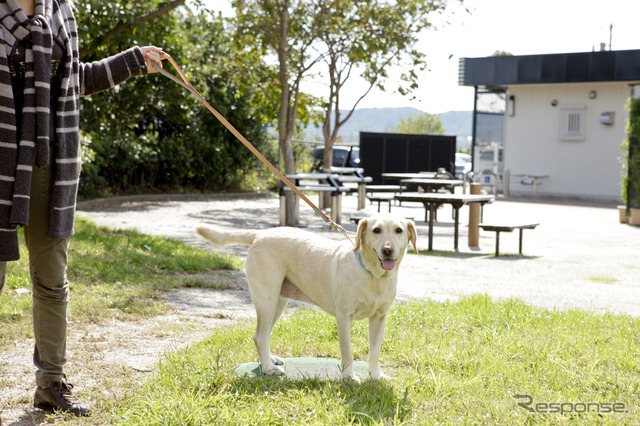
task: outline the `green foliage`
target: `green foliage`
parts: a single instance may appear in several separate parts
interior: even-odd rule
[[[156,189],[173,190],[180,188],[202,190],[224,190],[243,189],[246,175],[256,168],[256,159],[199,102],[196,97],[160,74],[129,80],[113,90],[83,98],[82,104],[81,123],[85,151],[91,154],[90,161],[85,161],[81,186],[81,195],[94,195],[105,189],[114,192],[130,192]],[[265,127],[268,120],[264,109],[256,99],[257,90],[231,63],[232,41],[221,17],[203,10],[193,13],[183,6],[149,20],[139,18],[160,9],[164,3],[156,0],[109,2],[91,1],[78,4],[77,17],[80,27],[82,60],[88,63],[137,45],[153,44],[162,48],[173,57],[203,96],[256,146],[261,147],[266,141]],[[174,73],[169,63],[165,60],[165,68]]]
[[[497,50],[491,55],[494,56],[513,56],[513,54],[509,52],[505,51]]]
[[[495,302],[484,296],[476,296],[449,303],[417,302],[395,305],[389,315],[381,357],[384,371],[392,377],[385,381],[366,380],[361,384],[341,380],[295,379],[284,377],[247,378],[237,376],[233,370],[241,364],[256,360],[255,348],[251,339],[253,324],[215,332],[205,341],[169,355],[161,363],[158,370],[135,395],[108,402],[103,423],[137,425],[160,424],[287,424],[295,425],[358,424],[384,425],[389,424],[613,424],[635,423],[640,413],[638,405],[640,362],[639,320],[631,317],[573,311],[551,311],[531,307],[515,300]],[[272,352],[286,357],[339,357],[335,318],[316,311],[299,311],[277,324],[272,337]],[[354,323],[352,338],[355,359],[366,359],[368,348],[366,320]],[[519,404],[524,401],[514,395],[530,395],[535,409],[546,410],[544,404],[565,403],[563,413],[531,412]],[[598,406],[615,403],[624,404],[623,412],[598,413]],[[578,413],[584,406],[589,403],[589,412]]]
[[[445,131],[440,120],[437,116],[426,113],[410,114],[404,117],[401,117],[398,123],[392,131],[396,133],[407,134],[417,134],[440,135],[444,135]]]
[[[630,208],[640,208],[640,99],[629,98],[627,102],[627,108],[629,115],[628,121],[626,127],[626,137],[621,146],[623,152],[623,156],[621,160],[623,169],[622,194],[623,201]]]
[[[236,42],[247,56],[253,58],[267,58],[276,65],[249,70],[255,79],[262,81],[264,90],[278,112],[279,141],[287,172],[295,171],[291,142],[298,118],[311,119],[318,118],[309,112],[314,105],[321,105],[325,146],[325,167],[330,165],[332,147],[338,136],[338,129],[351,117],[351,113],[340,116],[340,92],[353,75],[362,77],[368,84],[362,95],[361,100],[375,87],[384,91],[390,69],[394,67],[402,70],[396,91],[407,96],[417,89],[418,74],[426,68],[425,53],[417,49],[418,33],[431,26],[428,15],[443,11],[447,3],[435,0],[381,1],[350,0],[332,1],[321,0],[277,1],[273,0],[259,1],[233,0],[232,4],[235,9]],[[300,91],[303,80],[314,80],[329,89],[321,104]],[[251,59],[249,63],[257,63],[257,59]]]

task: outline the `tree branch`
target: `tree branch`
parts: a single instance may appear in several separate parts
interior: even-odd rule
[[[92,40],[88,47],[80,49],[80,57],[81,59],[93,53],[101,46],[105,44],[116,35],[122,32],[129,30],[134,27],[134,24],[120,21],[111,30],[107,32],[100,38]],[[178,7],[184,4],[187,0],[174,0],[157,10],[141,16],[135,17],[132,21],[136,24],[143,24],[158,19],[171,12]]]

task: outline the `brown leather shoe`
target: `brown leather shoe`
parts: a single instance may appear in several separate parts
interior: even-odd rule
[[[85,416],[91,414],[91,408],[72,393],[73,385],[65,381],[51,383],[47,388],[42,388],[38,387],[34,396],[34,407],[42,409],[47,411],[58,410],[71,413],[77,416]]]

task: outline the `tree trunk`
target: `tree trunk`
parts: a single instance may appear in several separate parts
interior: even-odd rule
[[[295,173],[295,165],[291,142],[293,135],[290,119],[295,121],[296,112],[291,110],[292,106],[290,100],[291,94],[289,86],[289,74],[287,48],[289,21],[289,6],[290,2],[286,0],[280,11],[280,21],[277,52],[279,63],[279,75],[281,91],[280,98],[280,107],[278,117],[278,122],[279,144],[284,163],[284,174]],[[287,226],[295,226],[297,223],[295,216],[295,194],[287,190],[285,198],[285,222]]]

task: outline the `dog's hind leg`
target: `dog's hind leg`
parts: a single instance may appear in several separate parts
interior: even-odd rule
[[[280,297],[278,304],[276,307],[276,311],[272,323],[272,330],[284,311],[288,303],[288,299]],[[283,365],[284,363],[283,359],[279,357],[272,354],[271,357],[272,362],[276,365]]]
[[[276,357],[272,357],[270,351],[270,338],[275,321],[280,315],[284,309],[287,301],[282,301],[278,294],[271,294],[274,292],[264,291],[269,287],[255,286],[252,289],[252,298],[256,309],[257,319],[257,326],[253,337],[258,353],[260,360],[262,372],[267,375],[281,375],[285,373],[284,368],[277,366],[283,361]],[[257,287],[260,291],[254,291]]]

